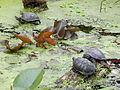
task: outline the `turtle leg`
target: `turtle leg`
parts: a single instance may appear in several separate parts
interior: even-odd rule
[[[91,58],[93,58],[89,56],[91,55],[85,54],[84,54],[82,58],[85,58],[89,60]]]
[[[21,18],[22,17],[19,17],[15,16],[16,20],[17,20],[21,23],[24,23]]]
[[[111,72],[110,67],[107,62],[103,61],[100,61],[100,64],[104,66],[102,67],[108,68]]]
[[[33,24],[38,25],[42,22],[38,21],[40,20],[32,22]]]
[[[83,76],[83,79],[85,80],[86,79],[88,78],[88,75],[86,74],[85,76]],[[85,81],[84,81],[85,82]]]
[[[115,67],[120,68],[120,65],[119,64],[115,64]]]
[[[97,63],[95,59],[91,57],[89,60],[94,64],[95,64],[96,67],[97,65]]]

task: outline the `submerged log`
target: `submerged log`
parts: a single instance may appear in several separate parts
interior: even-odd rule
[[[24,8],[33,8],[38,7],[42,10],[44,10],[48,9],[47,5],[46,0],[22,0]]]

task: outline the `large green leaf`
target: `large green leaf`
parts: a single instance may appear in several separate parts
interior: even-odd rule
[[[117,90],[119,89],[114,89],[117,87],[113,86],[109,86],[111,87],[106,87],[98,90],[115,90],[113,89]]]
[[[40,88],[38,89],[38,88],[34,90],[51,90],[48,88]]]
[[[30,90],[34,90],[39,84],[42,80],[44,73],[44,71],[38,68],[33,68],[35,69],[28,69],[21,72],[15,79],[13,83],[13,86],[14,90],[25,90],[29,89]]]

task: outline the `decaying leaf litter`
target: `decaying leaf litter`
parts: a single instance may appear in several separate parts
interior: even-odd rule
[[[0,12],[0,22],[1,40],[8,40],[12,43],[21,42],[12,35],[15,33],[22,33],[30,35],[31,31],[39,31],[49,26],[53,26],[53,24],[54,20],[59,19],[57,20],[63,19],[68,20],[70,24],[75,25],[81,25],[81,27],[82,31],[76,32],[79,38],[73,41],[69,40],[58,40],[58,43],[62,42],[78,47],[83,48],[85,52],[89,47],[96,47],[100,49],[104,53],[107,58],[120,58],[120,52],[119,48],[120,48],[115,41],[119,41],[120,30],[120,20],[119,22],[120,17],[119,14],[120,2],[118,2],[114,4],[115,0],[107,0],[103,3],[101,13],[100,12],[100,6],[101,0],[96,1],[94,0],[87,0],[83,1],[81,0],[75,1],[71,0],[63,1],[64,0],[56,1],[48,1],[48,10],[41,12],[37,14],[40,18],[41,20],[41,25],[37,25],[37,26],[29,24],[20,25],[19,26],[18,21],[15,20],[14,16],[19,16],[20,12],[23,11],[31,11],[28,9],[24,9],[22,5],[21,1],[11,0],[3,0],[5,1],[0,1],[0,7],[1,5]],[[20,71],[30,68],[39,68],[37,67],[45,68],[45,75],[40,86],[43,87],[52,87],[56,86],[54,82],[63,75],[71,69],[72,65],[72,57],[82,57],[83,53],[78,53],[71,49],[66,50],[68,51],[61,50],[63,49],[58,48],[58,46],[52,46],[47,44],[48,49],[38,48],[37,48],[33,45],[26,45],[25,48],[20,50],[16,53],[12,53],[1,46],[0,59],[1,64],[0,67],[1,68],[0,73],[1,71],[0,78],[0,88],[3,90],[8,90],[14,79]],[[110,83],[109,85],[109,81],[111,82],[113,86],[116,81],[116,79],[119,80],[119,68],[115,69],[112,69],[111,73],[108,75],[110,79],[108,81],[103,79],[103,83],[105,81],[108,83],[103,84],[103,87],[108,87],[112,85]],[[116,83],[116,86],[119,87],[119,82],[118,84]],[[87,86],[84,83],[83,86]],[[87,88],[90,88],[89,84]]]

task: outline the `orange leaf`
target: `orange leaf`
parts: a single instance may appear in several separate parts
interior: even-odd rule
[[[52,36],[53,32],[40,32],[40,35],[39,33],[38,38],[45,38],[50,37],[51,34]]]
[[[7,49],[11,50],[12,51],[17,51],[18,50],[23,46],[24,42],[23,41],[20,45],[19,43],[18,45],[13,47],[13,48],[9,45],[9,41],[6,41],[5,44]]]
[[[19,44],[16,46],[10,49],[10,50],[15,51],[19,50],[23,45],[25,43],[23,42],[20,44]]]
[[[5,44],[6,48],[9,49],[10,49],[9,41],[7,40],[6,39]]]
[[[40,38],[37,37],[33,39],[38,43],[44,43],[44,41],[43,37],[38,37]]]
[[[50,38],[45,38],[45,40],[47,43],[55,46],[56,45],[56,41],[54,39]]]
[[[14,35],[17,37],[25,43],[27,43],[32,44],[33,42],[26,36],[21,34],[17,35],[19,34]]]

